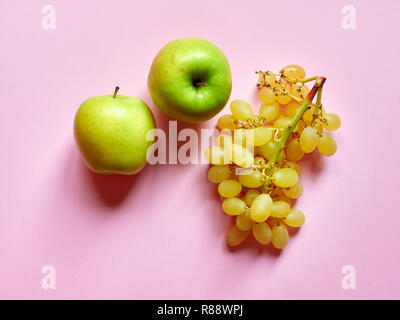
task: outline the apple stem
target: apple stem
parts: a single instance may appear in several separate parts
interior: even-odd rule
[[[119,90],[119,87],[117,86],[116,85],[115,90],[113,96],[114,100],[115,99],[117,94]]]
[[[203,87],[207,85],[206,81],[198,81],[200,82],[195,82],[195,86],[196,88],[201,87]]]

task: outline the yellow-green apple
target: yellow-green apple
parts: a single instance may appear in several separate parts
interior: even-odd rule
[[[231,93],[231,73],[229,63],[223,52],[213,44],[208,41],[198,38],[184,38],[170,42],[160,50],[154,59],[148,77],[148,87],[153,101],[161,110],[172,118],[186,122],[196,122],[208,120],[213,117],[226,105]]]
[[[118,86],[115,91],[114,95],[107,95],[92,97],[83,102],[76,114],[74,124],[74,134],[78,146],[88,167],[96,173],[107,174],[121,174],[128,175],[137,173],[146,165],[146,153],[148,148],[153,142],[146,139],[148,131],[155,128],[155,121],[152,112],[144,102],[136,97],[117,94]]]

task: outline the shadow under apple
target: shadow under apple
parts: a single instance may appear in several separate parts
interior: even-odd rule
[[[120,205],[124,200],[131,192],[137,182],[140,178],[141,172],[135,175],[105,175],[96,173],[90,170],[84,163],[80,158],[81,166],[82,176],[87,179],[94,188],[105,205],[112,207],[116,207]]]

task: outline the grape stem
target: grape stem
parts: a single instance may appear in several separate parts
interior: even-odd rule
[[[298,102],[301,103],[302,101],[301,99],[291,94],[285,90],[283,90],[279,89],[278,91],[282,93],[284,95],[285,95]]]
[[[305,83],[316,80],[320,77],[316,76],[302,79],[298,79],[290,76],[283,73],[283,70],[281,70],[279,75],[285,77],[283,78],[287,78],[290,81],[294,83],[299,83],[297,82],[303,83]]]
[[[250,118],[249,120],[248,118],[247,123],[251,128],[254,128],[254,126]]]
[[[313,119],[311,124],[314,124],[315,120],[317,119],[321,109],[322,105],[321,101],[322,97],[322,92],[323,86],[318,87],[317,98],[313,115]]]
[[[266,166],[266,174],[269,178],[271,175],[271,171],[278,158],[284,147],[288,138],[293,132],[304,113],[309,109],[312,102],[317,92],[321,100],[322,88],[326,80],[326,77],[317,77],[313,87],[308,94],[292,121],[290,126],[285,130],[279,140],[277,145],[274,150],[273,154]],[[263,192],[266,187],[265,185],[270,183],[270,178],[265,181],[263,188]]]
[[[256,74],[268,74],[276,76],[280,76],[285,78],[294,83],[305,83],[313,81],[317,79],[319,77],[317,76],[302,79],[298,79],[290,76],[283,73],[283,70],[281,70],[280,73],[274,73],[267,71],[268,72],[259,71],[255,71]]]

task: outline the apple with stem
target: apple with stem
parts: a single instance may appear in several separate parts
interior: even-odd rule
[[[148,87],[153,101],[161,110],[172,118],[186,122],[198,122],[207,120],[215,116],[226,104],[230,96],[232,83],[229,63],[223,52],[213,44],[208,41],[198,38],[182,38],[169,43],[161,49],[154,59],[148,77]]]
[[[74,124],[74,133],[77,144],[87,166],[94,172],[104,174],[118,174],[129,175],[138,173],[146,165],[146,155],[148,147],[152,145],[152,141],[147,139],[147,134],[150,130],[155,128],[155,121],[152,112],[144,102],[136,97],[116,94],[120,88],[116,87],[114,94],[92,97],[83,102],[76,114]]]

